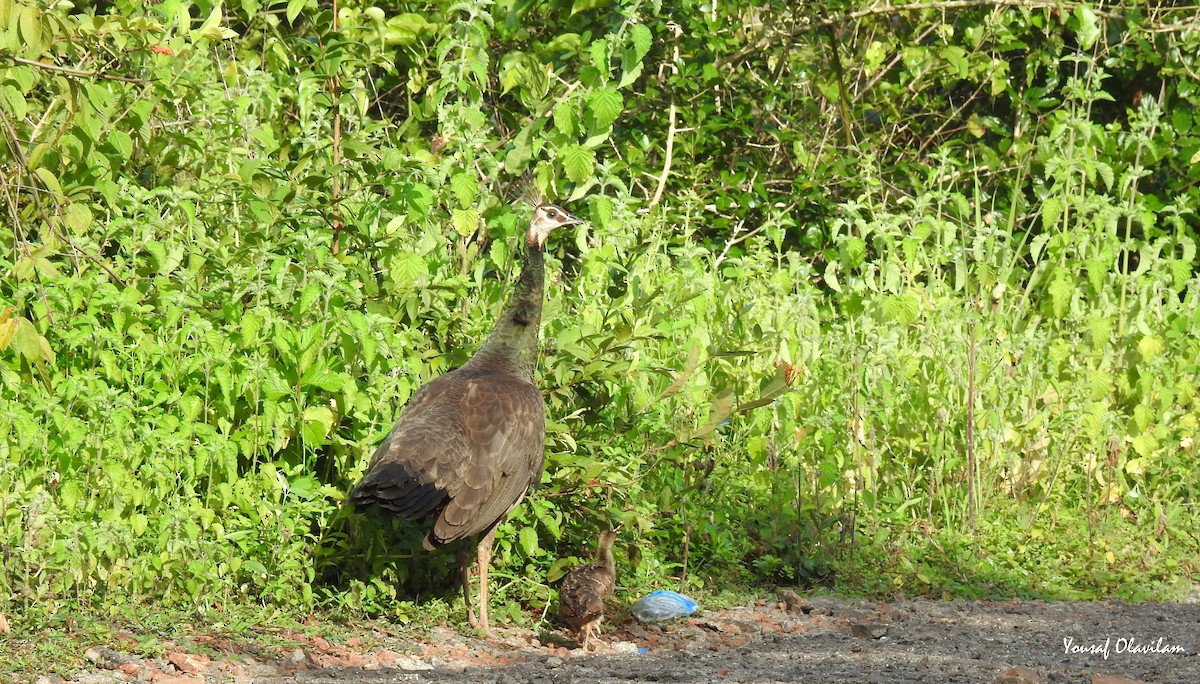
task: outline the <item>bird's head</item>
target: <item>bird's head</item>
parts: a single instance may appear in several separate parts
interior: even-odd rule
[[[529,240],[542,249],[548,236],[553,230],[563,226],[582,223],[582,220],[568,213],[555,205],[542,203],[537,206],[531,220],[528,235]]]

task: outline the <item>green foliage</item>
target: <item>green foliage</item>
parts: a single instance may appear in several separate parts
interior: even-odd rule
[[[994,8],[880,15],[863,3],[825,3],[842,18],[796,15],[792,3],[685,3],[682,13],[651,3],[423,2],[390,7],[302,2],[166,3],[80,8],[0,0],[0,134],[5,155],[0,295],[0,612],[67,605],[91,609],[150,600],[200,614],[238,603],[415,619],[414,584],[447,571],[451,559],[411,560],[414,530],[346,515],[344,495],[416,387],[466,360],[490,329],[516,271],[516,237],[527,212],[509,202],[528,189],[569,204],[591,224],[551,243],[540,377],[550,415],[545,482],[499,529],[497,609],[524,622],[553,600],[548,582],[591,549],[597,526],[623,524],[618,549],[624,586],[709,589],[719,582],[837,581],[861,591],[967,592],[973,579],[1001,594],[1052,585],[1056,595],[1160,593],[1196,571],[1196,434],[1200,429],[1200,280],[1197,275],[1196,32],[1164,11],[1122,19],[1082,4],[1067,10]]]

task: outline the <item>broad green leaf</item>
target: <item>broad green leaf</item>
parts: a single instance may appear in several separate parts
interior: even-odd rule
[[[24,95],[15,86],[6,84],[0,90],[0,102],[4,107],[10,118],[22,120],[27,116],[28,108]]]
[[[288,0],[286,11],[286,17],[287,21],[290,25],[294,25],[296,19],[305,8],[308,3],[308,0]]]
[[[451,176],[450,181],[450,186],[455,195],[458,200],[461,207],[466,208],[472,207],[476,202],[478,198],[478,182],[474,174],[459,172]]]
[[[1046,199],[1043,203],[1041,211],[1042,225],[1044,231],[1051,232],[1058,228],[1058,221],[1063,211],[1064,207],[1062,200],[1056,197],[1052,197]]]
[[[406,46],[416,44],[421,34],[431,25],[423,16],[413,13],[402,13],[388,19],[384,33],[385,43],[389,46]],[[299,0],[291,0],[295,2]]]
[[[34,170],[34,174],[41,183],[45,190],[58,196],[63,196],[63,191],[58,179],[53,172],[44,167],[40,167]]]
[[[465,237],[473,234],[479,228],[480,220],[479,212],[473,208],[466,209],[454,209],[452,212],[452,223],[456,231],[460,235]]]
[[[1081,3],[1075,6],[1073,17],[1078,23],[1076,33],[1080,48],[1085,51],[1090,50],[1100,35],[1096,14],[1087,4]]]
[[[561,102],[554,108],[553,117],[555,127],[559,132],[568,137],[573,137],[576,132],[576,123],[577,117],[574,102],[570,101]]]
[[[596,131],[607,129],[620,116],[623,106],[623,97],[618,91],[612,88],[606,87],[595,90],[585,97],[586,105],[594,118]]]
[[[608,63],[609,53],[609,47],[606,41],[602,40],[597,40],[592,42],[588,49],[590,58],[593,65],[607,78],[610,72]]]
[[[74,203],[67,206],[63,214],[63,221],[70,232],[77,236],[85,233],[89,228],[93,219],[92,213],[86,204],[78,203]]]
[[[11,346],[30,363],[37,364],[44,362],[54,363],[56,357],[47,340],[37,330],[33,324],[23,318],[17,318],[17,327],[13,335]]]
[[[837,277],[838,262],[831,261],[826,264],[823,275],[823,279],[827,286],[836,292],[841,293],[842,289]]]
[[[643,60],[650,50],[652,43],[652,34],[650,29],[643,24],[634,24],[631,29],[631,39],[633,46],[635,59],[639,61]]]
[[[77,480],[72,479],[62,483],[58,489],[58,496],[64,508],[68,511],[72,512],[76,510],[84,499],[84,491],[80,484]]]
[[[519,530],[518,536],[519,544],[524,554],[528,557],[532,557],[538,554],[539,548],[539,543],[538,536],[535,529],[531,527],[524,527]]]
[[[595,160],[595,154],[592,150],[576,144],[572,144],[560,149],[558,155],[568,178],[577,183],[582,183],[589,179],[593,172]]]
[[[845,239],[841,246],[843,257],[843,266],[847,268],[856,268],[862,264],[865,258],[867,249],[865,240],[857,236],[853,236]]]
[[[1060,317],[1065,314],[1071,299],[1075,292],[1075,284],[1071,277],[1064,271],[1060,270],[1053,280],[1050,284],[1048,289],[1051,299],[1052,307],[1055,315]]]
[[[308,406],[302,414],[302,437],[306,445],[314,448],[322,446],[333,425],[334,415],[331,409],[327,406]]]
[[[10,9],[16,15],[9,20],[12,28],[14,19],[27,53],[32,56],[38,56],[43,50],[42,40],[41,9],[21,4],[17,4]]]

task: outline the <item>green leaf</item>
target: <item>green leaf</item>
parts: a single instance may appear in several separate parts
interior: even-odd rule
[[[29,362],[33,364],[40,364],[44,362],[54,363],[55,355],[48,342],[37,330],[31,322],[22,318],[16,318],[17,326],[12,338],[11,346],[15,350]]]
[[[286,19],[290,25],[294,25],[296,19],[307,5],[309,0],[289,0],[286,9]]]
[[[58,496],[64,508],[68,511],[74,512],[84,498],[84,493],[83,489],[77,480],[69,480],[61,484],[58,490]]]
[[[623,99],[621,94],[613,88],[605,87],[593,91],[585,97],[585,102],[595,121],[595,130],[602,130],[608,128],[621,114],[623,107]]]
[[[427,282],[430,274],[428,267],[424,258],[417,254],[407,252],[394,254],[388,262],[388,271],[391,278],[397,285],[405,285],[418,286]]]
[[[1142,358],[1147,361],[1152,360],[1162,354],[1165,348],[1163,339],[1157,336],[1151,335],[1147,335],[1142,337],[1137,346]]]
[[[1100,31],[1097,21],[1097,14],[1086,4],[1081,3],[1074,8],[1073,17],[1077,23],[1076,33],[1080,48],[1086,51],[1091,49],[1100,35]]]
[[[480,221],[480,216],[478,211],[473,208],[468,209],[454,209],[452,212],[452,223],[456,231],[460,235],[465,237],[471,235],[478,229]]]
[[[1048,290],[1051,298],[1052,307],[1055,315],[1060,317],[1065,314],[1071,299],[1075,292],[1075,284],[1069,275],[1064,271],[1059,271],[1049,286]]]
[[[16,4],[10,10],[18,15],[10,18],[9,28],[19,27],[20,38],[24,43],[27,52],[35,56],[41,53],[43,48],[42,41],[41,9],[20,4]]]
[[[302,437],[306,445],[312,447],[319,447],[324,445],[327,436],[332,428],[334,420],[333,411],[327,406],[310,406],[305,409],[302,415]]]
[[[538,536],[535,529],[531,527],[524,527],[519,530],[518,537],[519,544],[525,556],[532,557],[538,554],[539,548],[539,543]]]
[[[956,72],[955,76],[962,78],[968,77],[969,67],[966,57],[966,53],[963,48],[956,46],[946,46],[941,51],[942,58],[946,60]]]
[[[11,118],[23,120],[28,112],[28,107],[24,96],[15,86],[6,84],[0,90],[0,103],[8,113]]]
[[[553,118],[556,129],[565,136],[571,137],[575,136],[577,119],[576,110],[573,102],[567,101],[558,104],[555,108],[553,114]]]
[[[93,219],[92,213],[86,204],[74,203],[67,206],[63,214],[63,222],[71,233],[78,236],[84,234],[89,228]]]
[[[451,176],[450,181],[450,187],[458,200],[461,207],[466,208],[472,207],[476,203],[478,196],[478,182],[475,175],[463,172],[459,172]]]
[[[606,41],[602,40],[596,40],[590,44],[588,51],[592,64],[607,78],[610,72],[608,61],[609,55],[609,47]]]
[[[1048,231],[1052,231],[1058,227],[1057,223],[1063,211],[1064,207],[1062,200],[1056,197],[1047,198],[1043,203],[1041,213],[1043,230]]]
[[[650,29],[643,24],[634,24],[631,29],[631,39],[633,46],[635,59],[639,61],[643,60],[650,50],[652,43],[652,34]]]
[[[111,130],[108,136],[107,141],[121,157],[123,161],[127,161],[131,158],[133,150],[133,142],[131,137],[125,132],[121,130]]]
[[[558,155],[568,178],[577,184],[582,183],[589,179],[593,172],[595,160],[595,154],[593,150],[576,144],[572,144],[560,149]]]
[[[838,262],[831,261],[826,264],[823,275],[823,279],[827,286],[836,292],[841,293],[842,289],[837,277]]]

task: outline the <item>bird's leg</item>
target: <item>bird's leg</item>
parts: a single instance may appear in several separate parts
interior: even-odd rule
[[[477,548],[477,561],[479,566],[480,586],[479,611],[479,624],[474,626],[486,634],[489,633],[488,612],[489,597],[487,580],[489,567],[492,554],[492,547],[496,531],[493,527],[480,541]]]
[[[470,577],[470,566],[469,547],[465,544],[461,544],[458,550],[457,557],[461,575],[464,600],[468,614],[468,623],[473,628],[478,626],[472,602],[469,577]]]

